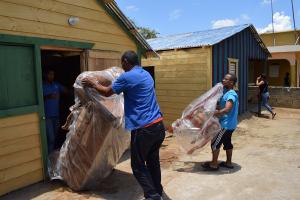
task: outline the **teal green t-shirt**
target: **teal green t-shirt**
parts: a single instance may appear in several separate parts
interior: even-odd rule
[[[236,129],[238,122],[237,118],[238,116],[238,107],[239,105],[238,100],[238,96],[236,92],[232,89],[228,91],[225,89],[224,88],[224,93],[222,97],[221,96],[220,105],[221,109],[225,108],[226,102],[231,100],[233,102],[233,106],[231,110],[226,114],[220,117],[219,122],[220,120],[221,127],[226,129],[228,130],[232,130]]]

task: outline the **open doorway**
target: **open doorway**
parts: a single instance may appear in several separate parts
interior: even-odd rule
[[[62,86],[64,92],[60,93],[59,98],[58,108],[59,112],[59,127],[55,138],[54,149],[57,149],[61,147],[65,140],[66,135],[66,131],[60,128],[65,123],[66,119],[70,112],[69,109],[74,103],[74,92],[73,85],[75,81],[77,76],[81,73],[80,62],[80,52],[61,51],[55,50],[41,50],[41,61],[43,76],[43,80],[45,84],[46,79],[47,81],[46,75],[50,70],[54,72],[54,81]],[[43,87],[43,92],[45,92],[45,87]],[[44,96],[44,103],[46,101]]]
[[[155,70],[154,66],[146,66],[142,68],[149,73],[153,79],[154,83],[154,88],[155,86]]]
[[[262,73],[267,74],[267,68],[266,61],[264,60],[249,60],[248,83],[249,86],[255,86],[257,77]]]

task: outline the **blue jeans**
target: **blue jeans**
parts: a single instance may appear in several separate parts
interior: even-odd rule
[[[55,139],[59,129],[60,124],[59,123],[59,117],[48,117],[50,118],[46,118],[46,130],[47,138],[48,150],[48,154],[50,154],[55,148]]]
[[[269,96],[270,98],[269,92],[265,92],[267,93],[262,93],[261,96],[261,100],[260,100],[258,108],[259,108],[258,112],[260,115],[261,111],[261,107],[263,106],[271,113],[273,113],[271,106],[268,104]]]

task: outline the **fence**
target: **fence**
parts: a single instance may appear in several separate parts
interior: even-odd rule
[[[283,87],[269,86],[270,99],[269,102],[271,106],[277,107],[296,108],[300,108],[300,88],[298,87]],[[258,87],[256,86],[249,86],[248,89],[248,103],[257,103],[257,99]]]

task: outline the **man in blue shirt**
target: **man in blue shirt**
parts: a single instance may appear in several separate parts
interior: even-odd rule
[[[232,161],[232,154],[233,146],[231,140],[232,134],[236,128],[238,123],[237,119],[238,113],[238,97],[237,93],[233,90],[235,83],[236,85],[237,79],[234,74],[226,74],[222,81],[224,88],[224,94],[220,100],[220,110],[215,111],[215,116],[219,116],[219,120],[222,129],[212,141],[211,145],[212,151],[212,161],[204,163],[202,166],[204,168],[211,171],[218,170],[219,166],[232,169],[233,168]],[[227,158],[226,162],[221,162],[218,166],[218,159],[220,148],[222,144],[224,145],[223,149],[226,150],[226,154]]]
[[[46,121],[46,129],[47,139],[48,149],[48,153],[50,153],[54,150],[55,146],[55,141],[59,128],[59,105],[60,95],[63,91],[64,90],[61,84],[58,83],[54,81],[55,75],[53,70],[49,69],[46,72],[45,82],[44,80],[43,85],[44,106]]]
[[[156,99],[154,86],[154,82],[150,74],[141,67],[139,63],[137,54],[132,51],[126,51],[121,58],[122,67],[126,72],[116,79],[110,86],[106,87],[97,83],[96,79],[87,78],[82,81],[85,86],[93,87],[101,94],[105,96],[110,96],[114,94],[119,94],[123,92],[124,96],[125,122],[125,128],[131,132],[131,165],[133,173],[135,177],[143,189],[145,198],[151,200],[161,199],[163,189],[161,183],[161,174],[159,158],[159,149],[165,137],[165,131],[159,106]]]

